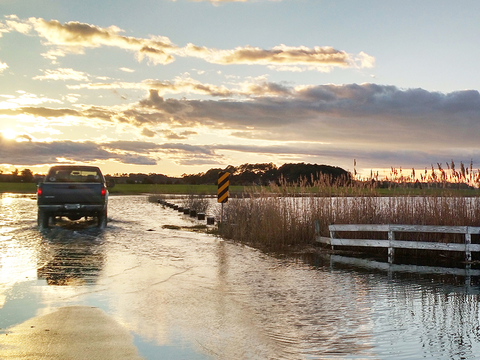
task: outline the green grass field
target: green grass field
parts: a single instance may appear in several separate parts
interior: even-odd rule
[[[198,185],[176,184],[118,184],[114,187],[109,189],[110,194],[115,195],[156,194],[190,194],[213,195],[217,195],[217,185]],[[438,196],[446,193],[453,194],[457,196],[480,196],[480,190],[476,189],[462,189],[458,190],[450,189],[422,189],[402,188],[401,187],[394,189],[375,189],[374,192],[377,196]],[[0,182],[0,193],[36,193],[36,183],[6,183]],[[363,190],[349,191],[342,188],[333,188],[329,192],[324,188],[319,192],[324,195],[329,194],[335,196],[351,196],[372,195],[372,191],[368,189]],[[249,193],[257,193],[262,191],[269,192],[278,193],[278,188],[274,189],[248,186],[230,186],[230,196],[232,197],[236,195],[240,196],[245,190]],[[286,187],[286,194],[290,195],[303,193],[303,192],[315,194],[320,189],[314,188]]]
[[[152,184],[154,185],[146,184],[118,184],[113,188],[109,189],[110,194],[140,194],[144,193],[155,194],[192,194],[213,195],[217,195],[217,185],[198,185],[176,184]],[[230,186],[230,193],[242,193],[244,188],[243,186]]]
[[[152,185],[148,184],[118,184],[114,187],[109,189],[110,194],[126,195],[141,194],[145,193],[154,194],[194,194],[217,195],[217,185],[195,185],[173,184],[156,184]],[[36,193],[36,183],[8,183],[0,182],[0,193]],[[243,186],[230,186],[230,193],[242,193],[244,188]]]
[[[34,183],[10,183],[0,182],[0,193],[35,193],[36,191],[36,184]]]

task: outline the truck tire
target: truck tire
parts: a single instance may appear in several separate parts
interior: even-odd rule
[[[42,210],[39,209],[38,211],[37,220],[38,226],[43,229],[45,229],[49,227],[49,220],[50,216],[49,215],[46,211]]]
[[[107,224],[107,211],[105,210],[99,212],[97,218],[97,227],[101,228],[105,228]]]

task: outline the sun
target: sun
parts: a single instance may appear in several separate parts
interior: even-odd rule
[[[17,135],[17,134],[14,130],[10,129],[6,129],[1,131],[3,138],[10,140],[15,139]]]

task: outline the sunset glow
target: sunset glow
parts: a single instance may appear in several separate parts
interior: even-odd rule
[[[113,2],[83,1],[74,6],[67,2],[25,0],[2,2],[0,25],[0,147],[3,169],[34,167],[42,169],[59,162],[97,164],[107,173],[140,172],[177,176],[246,163],[287,163],[300,162],[334,165],[353,172],[353,158],[357,161],[356,170],[400,168],[423,168],[450,161],[480,164],[480,150],[476,135],[480,133],[480,78],[476,62],[480,55],[476,42],[480,33],[480,3],[471,1],[447,2],[440,6],[433,0],[418,2],[388,2],[326,1],[254,0],[232,1],[147,0],[137,4],[123,0]]]
[[[5,129],[7,130],[2,130],[1,133],[3,137],[4,138],[8,140],[16,139],[15,138],[17,134],[16,133],[16,132],[10,129]]]

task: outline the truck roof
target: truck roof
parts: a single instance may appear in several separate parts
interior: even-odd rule
[[[89,170],[100,170],[99,167],[95,166],[79,165],[55,165],[50,168],[50,170],[55,169],[73,169],[84,170],[82,169]]]

